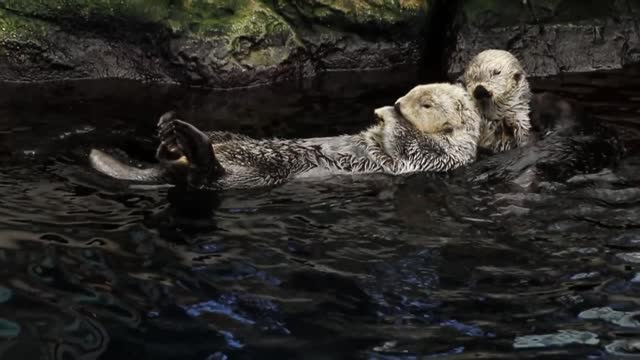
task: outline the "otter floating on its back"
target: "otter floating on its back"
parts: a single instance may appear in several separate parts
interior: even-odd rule
[[[90,160],[93,167],[104,174],[120,179],[137,181],[182,183],[195,188],[243,188],[278,185],[295,178],[355,173],[379,173],[398,174],[420,171],[448,171],[475,160],[481,118],[471,99],[461,87],[448,84],[431,84],[417,87],[397,102],[396,106],[377,109],[376,114],[381,123],[358,134],[332,137],[288,140],[278,139],[254,139],[240,135],[220,132],[204,133],[193,126],[176,118],[172,113],[165,114],[158,124],[161,143],[157,152],[158,166],[146,170],[127,166],[101,151],[92,150]],[[419,111],[409,111],[415,105],[422,107]],[[408,114],[412,121],[405,119]]]

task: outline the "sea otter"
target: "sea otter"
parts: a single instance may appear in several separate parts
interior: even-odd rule
[[[475,160],[481,118],[472,100],[463,88],[449,84],[430,84],[416,87],[397,102],[395,107],[383,107],[374,111],[380,123],[355,135],[302,139],[255,139],[236,134],[220,132],[206,133],[179,119],[172,113],[163,115],[158,124],[160,143],[157,152],[158,166],[141,170],[128,166],[98,150],[92,150],[90,160],[93,167],[103,173],[119,179],[141,181],[166,181],[185,184],[190,187],[216,189],[243,188],[278,185],[295,178],[336,174],[361,173],[379,173],[398,174],[420,171],[448,171]],[[415,122],[408,122],[402,114],[416,101],[422,105],[420,112],[412,112]]]
[[[478,144],[481,149],[495,153],[504,151],[528,144],[531,140],[530,104],[532,96],[525,72],[521,64],[516,57],[507,51],[491,49],[480,52],[472,59],[465,69],[462,79],[463,84],[476,103],[483,119],[480,138]]]
[[[531,95],[529,116],[530,120],[528,141],[519,144],[509,151],[502,152],[477,162],[461,171],[463,179],[474,181],[510,181],[526,188],[549,181],[562,182],[576,175],[597,172],[607,167],[616,166],[625,151],[624,145],[615,129],[606,125],[606,121],[596,117],[576,102],[548,92],[544,92]]]

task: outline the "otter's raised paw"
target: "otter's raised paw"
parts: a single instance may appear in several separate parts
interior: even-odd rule
[[[174,126],[174,122],[176,119],[176,112],[171,111],[162,115],[159,120],[157,125],[158,129],[158,136],[161,143],[156,152],[156,157],[159,162],[166,163],[166,162],[174,164],[177,160],[184,159],[186,164],[187,160],[183,151],[178,144]]]
[[[168,147],[172,144],[176,144],[176,140],[174,122],[176,120],[178,120],[174,111],[170,111],[162,115],[158,121],[157,126],[158,136],[163,144]]]
[[[188,177],[189,185],[196,188],[201,188],[203,185],[224,173],[223,169],[216,159],[211,142],[208,135],[198,129],[194,126],[181,120],[173,120],[172,124],[176,138],[177,144],[189,161],[190,167]]]

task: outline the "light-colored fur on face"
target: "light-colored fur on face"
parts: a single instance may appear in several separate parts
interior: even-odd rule
[[[491,49],[481,52],[472,59],[465,70],[463,80],[468,93],[472,96],[484,120],[482,126],[479,146],[498,152],[524,145],[529,142],[530,123],[529,110],[531,94],[525,71],[516,57],[507,51]],[[482,87],[486,90],[485,97],[477,96]]]
[[[466,150],[472,143],[475,148],[479,138],[481,123],[481,117],[471,98],[462,87],[446,83],[434,83],[436,84],[420,85],[415,87],[404,96],[398,99],[395,104],[395,109],[409,122],[421,132],[440,144],[453,153]],[[475,150],[473,154],[475,159]]]
[[[395,104],[396,110],[419,130],[425,134],[445,136],[452,138],[462,133],[473,133],[474,128],[478,123],[475,118],[476,113],[474,105],[470,97],[466,94],[464,89],[458,86],[444,83],[421,85],[415,87],[404,96],[398,99]]]
[[[393,172],[428,171],[447,171],[475,160],[480,127],[481,118],[472,100],[462,87],[443,83],[437,84],[419,85],[397,100],[394,107],[383,107],[375,110],[376,116],[382,123],[367,132],[369,138],[381,145],[385,154],[393,160]],[[372,140],[368,143],[374,148]]]

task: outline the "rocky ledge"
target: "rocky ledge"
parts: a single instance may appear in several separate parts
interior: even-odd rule
[[[592,1],[572,0],[463,0],[457,10],[454,23],[456,35],[450,46],[449,73],[460,73],[470,58],[476,53],[487,48],[506,49],[516,54],[522,61],[530,74],[536,76],[554,75],[563,72],[583,72],[608,69],[614,69],[640,62],[640,33],[639,29],[640,1],[630,0]]]
[[[35,81],[92,78],[122,78],[222,88],[246,87],[312,76],[322,71],[381,69],[403,64],[423,64],[422,68],[441,74],[458,74],[474,54],[487,48],[499,48],[513,51],[524,62],[531,75],[542,76],[560,73],[612,69],[640,62],[640,0],[591,1],[569,0],[215,0],[1,0],[0,5],[0,80]]]
[[[120,78],[174,82],[222,88],[255,86],[291,78],[312,76],[321,71],[332,70],[363,70],[416,62],[420,59],[421,33],[426,22],[429,6],[426,0],[191,0],[2,0],[0,4],[0,80],[34,81],[88,78]]]

